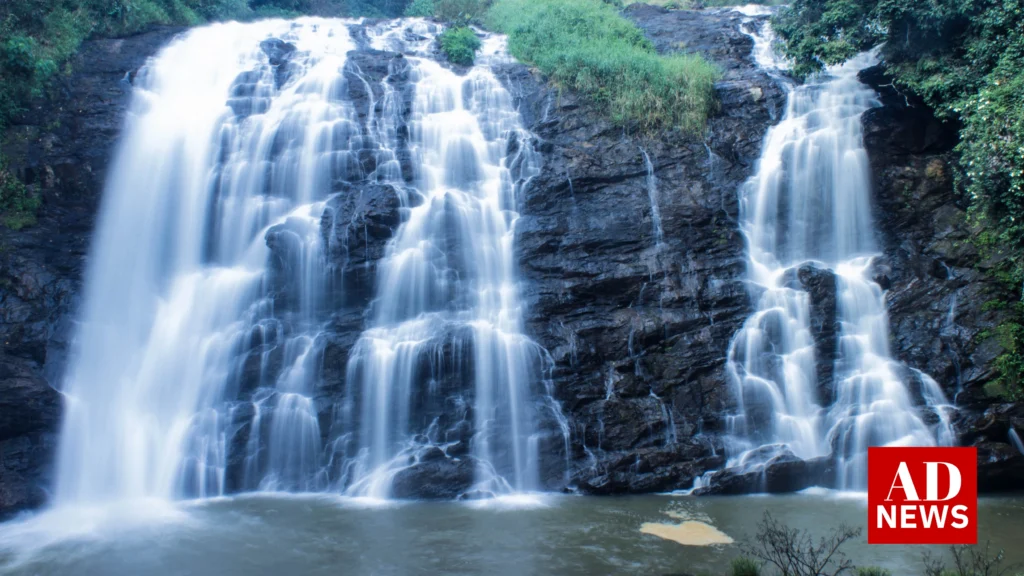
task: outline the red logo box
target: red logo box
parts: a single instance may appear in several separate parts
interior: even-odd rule
[[[977,544],[977,449],[972,447],[870,447],[868,453],[868,544]]]

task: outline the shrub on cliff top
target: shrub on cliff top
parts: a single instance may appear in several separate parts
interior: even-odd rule
[[[455,64],[466,66],[472,66],[475,60],[475,52],[481,47],[481,41],[470,28],[464,26],[446,29],[439,38],[442,49],[449,61]]]
[[[713,85],[718,76],[718,69],[698,55],[658,55],[651,44],[634,24],[621,16],[613,6],[600,0],[497,0],[487,14],[486,21],[491,28],[509,35],[509,51],[519,60],[535,66],[559,86],[579,92],[603,109],[617,123],[647,130],[675,127],[689,133],[701,133],[714,106]]]

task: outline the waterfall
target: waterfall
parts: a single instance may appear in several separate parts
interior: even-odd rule
[[[471,464],[477,489],[490,493],[541,489],[538,447],[569,430],[549,391],[551,359],[524,334],[513,246],[518,192],[539,169],[538,156],[509,95],[490,68],[507,61],[503,37],[487,36],[479,63],[461,76],[427,56],[440,27],[417,19],[366,25],[354,20],[304,18],[213,25],[191,30],[171,42],[139,72],[130,112],[109,176],[85,280],[84,301],[63,388],[67,406],[59,448],[56,495],[59,504],[145,498],[205,497],[246,490],[336,491],[387,497],[392,476],[427,456]],[[324,253],[329,202],[355,185],[384,186],[398,197],[402,219],[377,266],[376,294],[365,330],[351,351],[343,395],[322,393],[321,368],[335,301],[327,297],[342,269]],[[359,47],[357,29],[377,48],[406,53],[410,88],[406,107],[391,75],[371,82],[349,57]],[[450,454],[444,430],[462,430],[468,453]],[[353,92],[369,93],[368,109],[360,113]],[[400,148],[415,174],[403,176]]]
[[[658,250],[663,244],[663,232],[659,204],[657,180],[654,173],[654,167],[646,150],[640,147],[640,150],[644,161],[646,172],[646,185],[651,207],[652,230],[655,241],[655,246]]]
[[[1011,426],[1009,429],[1008,436],[1011,444],[1024,456],[1024,443],[1021,438],[1018,434],[1016,430]]]
[[[837,465],[837,488],[866,487],[866,447],[885,445],[931,445],[955,442],[942,389],[928,375],[917,373],[925,404],[939,415],[938,425],[926,425],[908,387],[908,371],[890,355],[884,290],[871,278],[872,261],[877,254],[870,205],[871,177],[867,154],[862,143],[861,114],[878,103],[874,92],[857,80],[858,71],[875,63],[874,55],[865,53],[799,86],[788,86],[786,110],[781,121],[767,132],[755,175],[741,188],[740,221],[747,243],[749,281],[757,308],[730,344],[727,367],[740,406],[729,420],[730,467],[757,469],[776,456],[788,452],[802,459],[831,455]],[[813,330],[823,327],[812,323],[815,301],[804,280],[813,276],[835,288],[836,347],[831,382],[819,382],[821,364]],[[771,27],[766,21],[754,32],[757,63],[773,74],[787,67],[770,52]]]
[[[541,382],[547,353],[522,333],[521,310],[512,248],[519,187],[539,171],[539,160],[509,95],[486,65],[478,65],[464,78],[423,56],[416,56],[417,90],[410,129],[413,136],[412,153],[418,164],[419,201],[395,235],[379,268],[379,291],[374,305],[372,325],[357,342],[348,369],[348,381],[362,383],[362,423],[354,466],[356,479],[347,491],[356,495],[388,497],[394,476],[446,445],[450,439],[419,435],[409,417],[417,383],[430,375],[432,388],[446,385],[438,379],[446,355],[456,376],[474,383],[472,413],[461,414],[474,431],[471,452],[476,461],[474,492],[497,493],[538,489],[536,411],[528,399],[542,393],[530,387]],[[403,45],[404,30],[397,26],[374,38],[375,48],[394,48]],[[504,51],[502,38],[489,37],[482,48],[481,61],[500,58]],[[423,361],[429,362],[429,375],[423,374]],[[414,55],[426,48],[413,46]]]

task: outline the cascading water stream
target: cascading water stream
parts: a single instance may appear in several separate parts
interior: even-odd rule
[[[404,45],[405,29],[397,26],[372,39],[376,48],[410,51],[418,79],[411,120],[411,152],[418,161],[417,185],[422,196],[392,240],[380,268],[372,325],[357,342],[348,369],[348,382],[361,382],[362,426],[358,433],[357,457],[349,464],[354,479],[349,494],[388,498],[395,475],[454,444],[431,425],[434,434],[417,434],[410,403],[432,401],[418,398],[417,383],[429,377],[431,388],[443,388],[445,372],[476,384],[463,423],[473,428],[471,455],[475,462],[475,493],[498,493],[539,489],[537,410],[548,410],[564,423],[559,409],[531,403],[529,398],[550,397],[546,391],[530,388],[542,382],[547,354],[522,333],[521,312],[512,249],[518,189],[539,171],[538,158],[507,92],[484,63],[502,58],[503,38],[487,37],[478,64],[464,78],[423,56],[425,44]]]
[[[656,177],[654,173],[654,167],[646,150],[640,149],[643,157],[646,171],[646,184],[651,207],[651,217],[656,250],[661,248],[663,241],[663,232],[659,204],[659,194]]]
[[[1008,434],[1009,439],[1011,444],[1024,456],[1024,441],[1022,441],[1021,437],[1013,427],[1010,427]]]
[[[387,498],[394,474],[459,442],[444,439],[444,428],[464,430],[469,449],[443,458],[472,462],[478,491],[493,493],[540,489],[539,445],[569,430],[547,387],[548,354],[523,334],[513,247],[518,190],[538,171],[538,158],[508,94],[489,67],[506,59],[502,37],[487,37],[480,63],[461,76],[425,56],[440,28],[416,19],[363,27],[375,47],[406,52],[411,89],[407,141],[400,127],[406,112],[390,76],[370,82],[348,55],[358,47],[350,31],[359,21],[306,18],[216,25],[191,30],[168,45],[138,74],[132,108],[109,178],[87,276],[81,320],[63,388],[67,403],[58,461],[57,503],[72,504],[139,498],[204,497],[245,490],[339,491]],[[323,247],[328,201],[355,183],[389,186],[401,203],[402,219],[377,270],[377,293],[365,332],[350,353],[346,399],[329,399],[318,392],[332,306],[326,295],[340,264],[329,262]],[[355,81],[372,101],[361,115],[352,96]],[[415,176],[406,183],[398,150],[407,149]],[[447,415],[428,417],[429,406],[445,406]],[[465,422],[445,422],[454,406]]]
[[[789,86],[785,117],[768,131],[756,172],[741,190],[741,228],[747,240],[749,281],[755,293],[756,310],[730,344],[727,371],[735,385],[740,410],[729,419],[730,467],[757,469],[785,451],[805,460],[830,454],[837,460],[837,488],[865,487],[867,446],[948,444],[956,441],[947,414],[949,404],[937,383],[922,372],[918,376],[925,404],[939,414],[939,423],[931,428],[924,423],[904,381],[906,371],[888,352],[888,324],[883,289],[871,279],[871,261],[877,252],[870,209],[871,176],[861,130],[861,114],[877,104],[875,93],[858,81],[856,72],[875,63],[873,54],[863,54],[802,86]],[[812,297],[801,278],[816,273],[835,283],[837,338],[832,390],[821,389],[818,364],[829,360],[818,358],[812,324]],[[765,22],[754,35],[758,63],[772,74],[787,67],[773,56],[769,23]]]

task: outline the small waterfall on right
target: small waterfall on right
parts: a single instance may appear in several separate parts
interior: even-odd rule
[[[799,86],[789,86],[784,118],[767,133],[756,172],[740,191],[740,224],[747,241],[748,274],[756,309],[730,343],[727,372],[735,388],[739,410],[728,419],[729,467],[747,471],[763,470],[768,461],[784,455],[807,459],[831,455],[836,469],[835,488],[862,489],[866,486],[866,459],[868,446],[929,445],[956,443],[948,415],[949,403],[938,384],[925,374],[909,369],[891,357],[884,289],[872,279],[872,261],[877,255],[870,204],[871,176],[867,153],[862,142],[861,114],[878,104],[876,94],[857,79],[857,72],[877,62],[873,54],[865,53]],[[814,335],[829,329],[835,333],[834,361],[825,357]],[[770,51],[758,50],[757,62],[772,73],[785,69],[785,63],[765,57]],[[811,285],[834,287],[834,301],[816,302]],[[830,329],[813,312],[823,307],[835,315]],[[770,44],[770,26],[766,23],[751,35]],[[917,402],[909,384],[912,379],[921,388]],[[933,411],[938,418],[923,418],[923,409]]]

